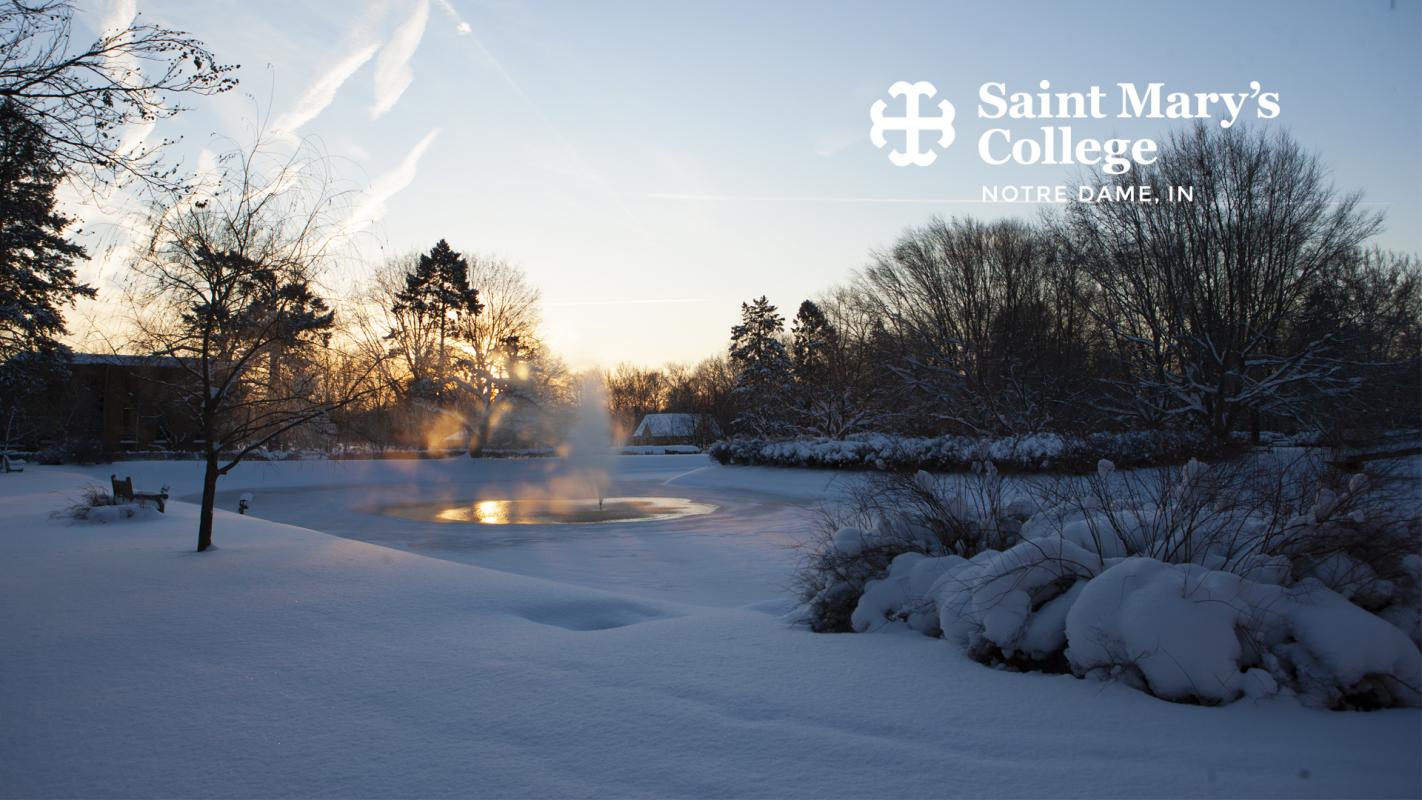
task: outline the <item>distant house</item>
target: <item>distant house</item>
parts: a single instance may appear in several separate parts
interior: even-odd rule
[[[629,439],[630,445],[668,445],[683,444],[704,445],[720,437],[722,432],[714,419],[708,415],[688,413],[657,413],[644,416]]]
[[[43,397],[31,413],[47,422],[39,426],[32,446],[41,447],[58,443],[62,440],[94,442],[106,453],[151,450],[192,450],[201,444],[195,423],[185,404],[192,375],[173,357],[76,353],[70,364],[68,382],[56,396]]]

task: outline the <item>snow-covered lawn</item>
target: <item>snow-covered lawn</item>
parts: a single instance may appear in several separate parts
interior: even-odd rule
[[[616,796],[620,797],[1271,796],[1419,796],[1422,719],[1418,712],[1326,713],[1282,697],[1210,708],[1165,703],[1121,685],[987,669],[942,641],[914,634],[818,635],[782,623],[796,542],[811,529],[809,505],[841,477],[821,472],[711,466],[702,456],[634,456],[618,460],[618,487],[711,501],[724,509],[707,517],[630,525],[480,529],[398,520],[360,510],[404,494],[468,496],[540,477],[550,460],[278,463],[244,465],[223,481],[222,509],[250,490],[254,513],[305,527],[221,512],[212,553],[195,554],[197,464],[137,463],[81,469],[35,467],[0,480],[0,793],[6,796]],[[145,489],[171,482],[176,501],[156,520],[74,525],[49,518],[87,481],[103,482],[115,469]]]

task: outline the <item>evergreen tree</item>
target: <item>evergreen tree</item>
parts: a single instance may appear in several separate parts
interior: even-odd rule
[[[94,296],[94,289],[77,281],[73,263],[87,255],[84,249],[64,236],[73,221],[55,210],[55,192],[63,176],[46,145],[42,130],[22,114],[14,103],[0,101],[0,362],[5,362],[22,353],[63,353],[56,339],[65,333],[62,308],[82,296]]]
[[[837,342],[837,332],[817,304],[806,299],[801,305],[792,325],[791,359],[793,376],[802,393],[812,393],[823,386],[828,379]]]
[[[64,175],[46,145],[42,130],[25,117],[12,101],[0,102],[0,452],[7,450],[26,424],[24,410],[31,409],[30,398],[58,385],[67,371],[68,350],[56,340],[66,332],[62,310],[80,296],[94,296],[94,289],[77,281],[72,263],[87,256],[84,249],[64,236],[72,221],[55,210],[55,192]]]
[[[735,424],[738,431],[760,437],[772,436],[788,432],[789,393],[791,386],[791,363],[780,337],[783,330],[783,319],[772,304],[763,296],[741,307],[742,323],[733,327],[729,355],[737,377],[735,390],[740,408]]]
[[[433,387],[423,387],[436,402],[444,402],[449,380],[447,341],[462,318],[479,314],[482,309],[477,290],[469,285],[467,260],[450,247],[446,240],[442,239],[427,253],[421,255],[414,271],[406,275],[406,286],[396,294],[392,311],[397,315],[409,314],[423,321],[438,331],[438,348]],[[414,387],[418,393],[422,387]]]

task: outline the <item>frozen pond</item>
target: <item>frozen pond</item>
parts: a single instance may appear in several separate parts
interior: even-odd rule
[[[614,459],[603,510],[596,509],[596,500],[568,501],[530,500],[567,467],[558,459],[456,459],[400,465],[363,462],[327,466],[350,471],[351,481],[337,485],[301,485],[302,465],[244,464],[231,485],[218,492],[218,508],[235,511],[241,493],[252,491],[251,515],[437,558],[647,598],[725,607],[784,602],[804,545],[816,532],[815,504],[840,478],[831,473],[809,474],[798,482],[766,479],[789,475],[750,468],[725,469],[697,456],[627,456]]]

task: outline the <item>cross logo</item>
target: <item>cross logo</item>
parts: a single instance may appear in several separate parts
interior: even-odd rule
[[[906,141],[904,151],[892,150],[889,156],[891,162],[898,166],[928,166],[936,160],[937,153],[932,150],[920,151],[920,133],[924,130],[941,132],[937,144],[946,149],[955,139],[953,126],[956,110],[949,100],[941,100],[938,105],[942,112],[941,116],[925,117],[920,114],[920,97],[932,98],[937,92],[935,85],[925,81],[914,82],[898,81],[889,87],[890,97],[905,97],[905,114],[901,117],[885,117],[887,103],[881,99],[871,105],[870,116],[873,124],[870,133],[871,141],[881,150],[888,143],[884,134],[887,130],[905,131]]]

